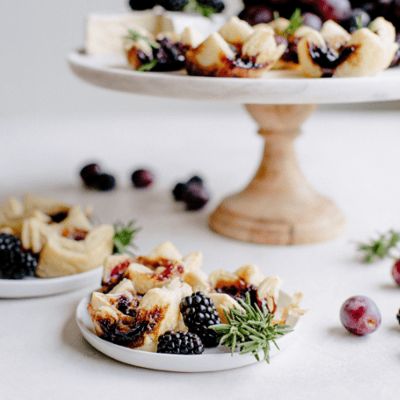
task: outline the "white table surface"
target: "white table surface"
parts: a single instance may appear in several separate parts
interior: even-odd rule
[[[400,306],[400,287],[396,286],[390,274],[392,261],[386,260],[370,266],[360,264],[355,242],[367,240],[377,232],[400,228],[400,156],[400,112],[398,108],[367,112],[322,108],[304,124],[304,133],[297,141],[298,157],[303,172],[315,188],[335,201],[348,217],[349,231],[339,239],[320,244],[295,247],[285,247],[249,244],[231,240],[212,233],[207,226],[207,217],[225,195],[243,188],[255,172],[262,153],[262,138],[255,133],[256,126],[240,106],[219,114],[217,105],[214,113],[187,112],[159,113],[155,110],[133,114],[55,118],[27,117],[0,121],[2,140],[0,201],[29,192],[58,198],[71,203],[92,204],[98,220],[110,223],[135,219],[142,228],[136,239],[139,253],[145,254],[165,240],[171,240],[183,254],[201,250],[204,256],[203,268],[207,273],[219,268],[232,271],[247,263],[257,264],[266,275],[279,275],[284,281],[283,290],[290,294],[301,290],[304,294],[303,306],[311,310],[301,320],[291,345],[268,363],[261,363],[230,371],[197,374],[169,373],[136,368],[113,360],[96,351],[82,338],[75,321],[75,310],[80,300],[97,286],[49,297],[0,301],[0,396],[1,400],[20,399],[123,399],[127,398],[154,399],[320,399],[397,399],[400,392],[398,373],[400,361],[400,326],[395,316]],[[367,295],[376,302],[382,314],[382,323],[378,331],[366,337],[353,337],[340,325],[339,314],[340,305],[352,295]],[[203,176],[213,199],[203,211],[189,213],[172,200],[170,192],[176,182],[188,179],[194,172]],[[110,193],[94,193],[82,189],[78,176],[79,167],[94,159],[102,163],[119,181],[118,189]],[[156,184],[147,191],[133,190],[129,184],[130,173],[141,165],[152,169],[157,177]]]

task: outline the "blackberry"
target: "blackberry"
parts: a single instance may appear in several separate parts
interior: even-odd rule
[[[189,0],[162,0],[161,2],[160,0],[160,5],[162,5],[166,10],[171,11],[182,11],[189,2]]]
[[[158,1],[154,0],[129,0],[128,3],[129,7],[133,10],[137,11],[141,11],[149,9],[151,9],[154,7],[158,4]]]
[[[399,311],[396,315],[396,317],[400,325],[400,308]]]
[[[21,251],[22,245],[20,239],[15,236],[4,233],[0,233],[0,269],[3,264],[11,264],[15,263],[16,255]]]
[[[214,9],[216,11],[214,12],[220,13],[225,9],[225,5],[223,1],[221,0],[197,0],[197,2],[199,5],[209,7]]]
[[[160,46],[159,48],[153,48],[153,59],[157,59],[157,63],[152,69],[152,71],[161,72],[176,71],[184,68],[185,62],[185,58],[182,47],[178,44],[173,42],[170,38],[165,37],[162,39],[158,39],[157,42]]]
[[[187,183],[189,185],[194,183],[198,184],[203,185],[203,180],[200,176],[196,175],[195,175],[189,179]]]
[[[114,189],[116,185],[116,179],[112,175],[104,173],[103,173],[98,176],[98,178],[96,184],[94,188],[100,191],[110,191]]]
[[[216,347],[219,343],[219,336],[215,331],[209,328],[210,326],[220,324],[221,322],[217,311],[212,300],[204,295],[202,292],[197,292],[181,300],[180,306],[180,310],[182,314],[185,325],[188,327],[189,332],[197,334],[200,338],[205,348],[206,347]]]
[[[193,183],[194,184],[188,185],[188,186],[184,196],[183,200],[186,204],[186,209],[190,211],[195,211],[200,209],[204,207],[208,203],[210,196],[202,185]]]
[[[174,354],[194,355],[203,353],[204,347],[198,335],[194,334],[195,333],[181,331],[177,332],[172,331],[168,331],[162,335],[158,338],[157,353]]]
[[[0,274],[2,279],[22,279],[30,276],[34,276],[38,265],[38,257],[31,252],[23,249],[22,246],[21,241],[15,236],[2,233],[0,236]]]
[[[177,201],[183,201],[187,188],[187,184],[183,183],[178,183],[174,188],[172,191],[173,196],[176,202]]]

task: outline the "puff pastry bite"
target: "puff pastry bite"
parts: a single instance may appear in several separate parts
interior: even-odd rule
[[[271,69],[284,52],[286,44],[277,44],[273,30],[266,27],[259,27],[259,29],[253,29],[247,22],[240,20],[236,17],[232,17],[219,31],[212,34],[197,47],[186,52],[186,59],[185,64],[188,74],[205,76],[226,77],[256,78],[261,77],[263,73]]]
[[[92,318],[96,334],[104,339],[127,347],[155,352],[157,347],[158,337],[164,333],[171,330],[186,331],[179,308],[180,300],[192,291],[187,284],[182,284],[178,278],[165,287],[151,289],[143,296],[138,295],[133,284],[129,280],[121,282],[112,292],[105,294],[97,292],[93,292],[88,308],[89,314]]]
[[[113,247],[114,227],[105,224],[94,227],[88,217],[93,210],[88,206],[84,212],[80,205],[71,206],[54,199],[30,195],[26,195],[22,203],[13,197],[0,206],[1,212],[0,218],[3,229],[8,228],[9,233],[15,235],[21,239],[23,248],[39,255],[39,259],[36,273],[37,277],[48,278],[70,275],[87,271],[102,266],[105,257],[112,253]]]
[[[179,252],[171,242],[167,241],[156,247],[151,253],[146,256],[134,257],[122,255],[113,255],[106,258],[104,264],[104,269],[102,282],[103,292],[108,292],[123,279],[128,279],[132,282],[137,292],[142,295],[146,293],[151,289],[168,285],[175,277],[184,280],[189,273],[194,273],[200,269],[202,260],[202,252],[192,253],[184,257]]]
[[[199,32],[192,28],[185,28],[181,35],[172,31],[162,32],[155,36],[143,28],[138,27],[129,31],[130,33],[124,39],[123,44],[126,54],[128,62],[133,69],[138,70],[167,71],[176,71],[184,69],[185,54],[187,50],[198,46],[205,39]]]
[[[32,194],[28,194],[23,197],[23,201],[21,202],[16,198],[12,197],[0,205],[0,228],[7,228],[12,231],[13,234],[20,237],[22,233],[22,226],[24,221],[28,218],[33,217],[46,223],[60,222],[67,217],[71,209],[71,206],[65,203],[55,199],[37,196]],[[85,216],[90,217],[92,211],[92,207],[87,207],[85,211]]]
[[[298,54],[302,72],[306,76],[315,78],[324,77],[351,77],[374,76],[390,66],[399,45],[395,41],[395,29],[393,25],[382,17],[377,17],[371,24],[369,28],[362,28],[355,31],[350,35],[332,21],[326,21],[320,32],[314,32],[302,38],[298,44]]]

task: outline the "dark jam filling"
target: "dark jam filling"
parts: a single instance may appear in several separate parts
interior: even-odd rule
[[[152,57],[150,57],[142,51],[140,50],[137,51],[137,55],[139,59],[143,65],[148,64],[154,60],[158,61],[152,69],[151,67],[151,71],[161,72],[176,71],[184,68],[186,47],[179,43],[175,43],[171,40],[167,38],[157,40],[157,43],[161,46],[158,48],[152,48]]]
[[[125,272],[129,266],[130,265],[130,261],[125,261],[115,266],[110,273],[109,281],[107,282],[102,281],[102,293],[106,293],[112,289],[122,278]]]
[[[136,310],[139,304],[139,298],[133,299],[133,300],[128,298],[124,296],[121,296],[118,300],[115,306],[120,312],[131,317],[135,317],[136,315]]]
[[[217,293],[222,293],[227,294],[236,300],[241,299],[245,302],[247,293],[249,293],[250,297],[250,301],[252,305],[259,304],[257,296],[257,288],[252,285],[248,285],[242,280],[238,280],[235,284],[231,285],[218,284],[215,289]]]
[[[257,57],[255,56],[250,56],[252,57],[246,56],[241,56],[233,60],[231,60],[232,66],[232,68],[239,67],[239,68],[250,69],[257,69],[262,68],[267,64],[258,64],[256,61]]]
[[[49,215],[49,216],[54,223],[59,223],[66,219],[68,215],[68,211],[64,211],[60,212],[57,212],[59,213]]]
[[[76,241],[81,241],[85,239],[88,233],[87,231],[80,229],[72,227],[67,227],[62,231],[61,236],[65,237],[69,239],[72,239]]]
[[[160,281],[163,281],[168,279],[174,275],[181,275],[184,271],[183,266],[179,264],[172,260],[161,258],[154,260],[150,260],[145,257],[139,257],[136,262],[154,270],[159,267],[165,267],[165,270],[159,274],[153,274],[151,277]]]
[[[297,51],[297,47],[299,40],[299,38],[290,37],[288,41],[287,42],[287,47],[284,53],[281,58],[282,61],[287,62],[291,62],[297,64],[299,63],[298,55]]]
[[[130,347],[146,330],[148,326],[148,322],[147,321],[136,323],[132,326],[128,325],[119,324],[114,321],[111,321],[107,319],[97,321],[101,327],[103,332],[102,338],[108,341],[121,346]]]
[[[327,46],[327,50],[321,47],[311,43],[310,42],[309,47],[310,55],[314,62],[316,64],[321,67],[323,73],[322,77],[332,77],[336,68],[341,64],[356,50],[356,46],[343,46],[337,51],[334,50]]]

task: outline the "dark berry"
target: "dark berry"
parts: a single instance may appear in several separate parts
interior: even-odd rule
[[[128,5],[129,3],[129,7],[133,10],[142,10],[151,9],[157,5],[158,1],[154,0],[129,0]]]
[[[266,23],[271,22],[274,18],[273,9],[264,5],[256,5],[247,7],[237,16],[241,19],[244,20],[253,26],[262,23]]]
[[[100,191],[110,191],[114,189],[116,185],[116,182],[115,177],[109,174],[103,173],[98,176],[98,177],[95,188],[96,189]]]
[[[312,28],[318,31],[321,29],[322,25],[322,21],[320,17],[315,14],[310,12],[305,12],[307,13],[302,14],[303,22],[303,24]]]
[[[172,191],[173,196],[176,202],[177,201],[183,201],[185,194],[187,190],[187,184],[183,183],[179,183],[178,182]]]
[[[396,283],[400,286],[400,259],[398,259],[393,266],[392,271],[392,275]]]
[[[340,311],[340,318],[343,325],[348,331],[356,335],[361,336],[374,332],[380,326],[381,320],[381,315],[377,306],[370,298],[363,296],[355,296],[346,300],[343,304]]]
[[[189,3],[189,0],[163,0],[159,2],[166,10],[171,11],[182,11],[187,4]]]
[[[347,31],[351,33],[362,27],[366,27],[370,24],[371,20],[371,19],[367,12],[359,8],[357,9],[352,10],[350,15],[342,24],[342,25]],[[359,26],[359,22],[361,22],[361,26]]]
[[[151,186],[154,180],[154,174],[151,172],[147,170],[143,169],[138,169],[132,173],[131,178],[132,184],[137,188],[146,188],[150,186]]]
[[[205,348],[206,347],[216,347],[219,343],[219,336],[213,329],[209,329],[210,326],[216,325],[221,323],[221,320],[212,300],[204,295],[202,292],[197,292],[181,300],[180,307],[184,322],[190,332],[197,334],[200,338]]]
[[[202,354],[204,350],[204,347],[199,337],[195,333],[181,331],[177,332],[172,331],[168,331],[162,335],[158,338],[157,353],[174,354],[191,355]]]
[[[200,177],[196,175],[195,175],[189,179],[187,183],[189,185],[194,183],[198,184],[203,185],[203,179]]]
[[[23,249],[20,240],[15,236],[2,233],[0,235],[0,276],[4,279],[22,279],[30,276],[34,276],[38,265],[38,257],[31,252]]]
[[[197,0],[197,3],[202,6],[213,8],[217,13],[221,13],[225,8],[225,5],[223,1],[221,0]]]
[[[102,170],[100,166],[96,163],[92,163],[85,166],[81,169],[80,174],[81,177],[84,183],[87,187],[91,188],[96,186],[99,175],[102,174]]]
[[[317,0],[317,10],[319,14],[325,21],[330,19],[338,23],[340,23],[347,19],[350,15],[351,9],[351,5],[349,0]]]
[[[198,210],[204,207],[208,203],[209,199],[209,195],[203,186],[198,184],[192,184],[187,186],[187,189],[184,195],[183,201],[186,203],[186,209],[193,211]]]
[[[400,325],[400,308],[396,316],[396,317]]]

